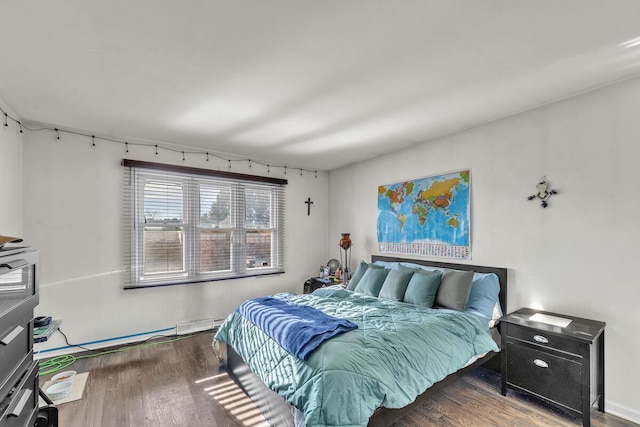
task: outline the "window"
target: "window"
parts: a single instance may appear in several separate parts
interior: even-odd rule
[[[170,285],[284,273],[284,201],[286,180],[152,163],[124,160],[124,205],[126,288]]]

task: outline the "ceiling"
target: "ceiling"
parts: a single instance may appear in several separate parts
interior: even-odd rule
[[[634,0],[348,0],[279,0],[259,1],[237,0],[109,0],[5,0],[0,3],[0,97],[23,121],[42,123],[120,139],[151,141],[237,155],[291,167],[329,170],[465,129],[636,75],[640,74],[640,47],[623,44],[640,36],[640,1]]]

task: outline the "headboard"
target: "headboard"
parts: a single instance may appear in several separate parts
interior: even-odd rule
[[[500,287],[499,299],[502,309],[505,314],[508,313],[507,308],[507,269],[498,267],[481,266],[475,265],[450,263],[426,260],[414,259],[377,255],[372,255],[371,260],[373,262],[377,261],[390,262],[408,262],[421,265],[452,269],[469,271],[469,270],[480,273],[494,273],[498,276]]]

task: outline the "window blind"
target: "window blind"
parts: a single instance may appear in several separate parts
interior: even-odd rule
[[[284,235],[285,223],[285,191],[287,180],[136,161],[124,159],[123,164],[123,219],[125,248],[123,252],[126,269],[124,288],[134,288],[203,282],[270,274],[284,273],[285,257]]]

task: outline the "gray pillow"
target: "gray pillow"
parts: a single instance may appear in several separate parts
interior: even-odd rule
[[[358,265],[358,266],[352,275],[347,285],[347,289],[353,291],[355,289],[367,270],[367,269],[372,268],[382,269],[384,267],[373,264],[369,264],[362,260]]]
[[[369,267],[364,274],[362,278],[358,283],[355,289],[355,291],[364,293],[373,296],[377,297],[384,282],[386,278],[390,271],[389,269],[379,268],[373,268]]]
[[[404,295],[410,280],[413,275],[413,272],[407,272],[395,270],[391,270],[387,276],[380,290],[379,297],[396,301],[403,301]]]
[[[471,290],[471,285],[473,278],[473,271],[445,270],[436,297],[435,304],[442,307],[460,311],[464,311],[468,301]]]
[[[429,308],[433,306],[441,281],[442,273],[438,271],[418,271],[414,273],[409,282],[404,297],[404,302],[427,307]]]

